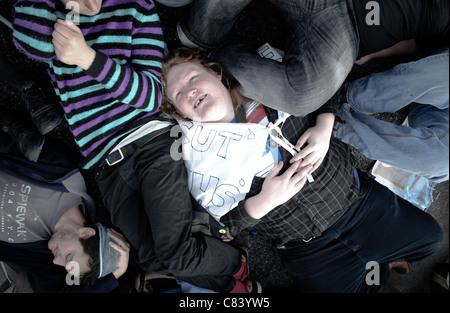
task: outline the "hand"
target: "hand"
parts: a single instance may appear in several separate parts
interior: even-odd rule
[[[412,39],[401,41],[388,48],[363,56],[359,59],[355,61],[355,64],[362,65],[373,59],[378,58],[409,54],[417,52],[417,44],[415,39]]]
[[[113,240],[117,242],[118,244],[115,243],[111,241],[109,243],[110,246],[121,254],[118,262],[117,267],[113,272],[114,277],[117,279],[123,275],[126,271],[128,266],[129,260],[129,255],[130,247],[129,243],[125,240],[123,236],[116,231],[112,229],[110,229],[110,236]]]
[[[91,66],[95,58],[96,52],[86,44],[84,37],[80,29],[73,23],[58,19],[54,26],[54,30],[52,34],[52,41],[56,55],[60,61],[68,65],[77,65],[86,70]]]
[[[316,170],[322,163],[328,151],[334,123],[334,115],[330,113],[325,113],[318,116],[316,126],[309,128],[299,139],[295,147],[297,149],[301,149],[301,151],[291,158],[290,163],[294,163],[303,159],[301,167],[312,165],[311,171],[307,174],[310,174]],[[306,143],[308,143],[306,147],[302,148]]]
[[[301,161],[294,162],[282,175],[277,176],[283,165],[282,161],[276,166],[275,166],[267,176],[263,184],[261,192],[257,195],[246,200],[245,207],[247,212],[253,219],[260,219],[276,207],[286,202],[290,199],[302,189],[306,182],[308,172],[312,169],[312,165],[300,167]]]

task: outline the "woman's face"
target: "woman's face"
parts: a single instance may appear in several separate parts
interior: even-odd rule
[[[168,97],[178,110],[183,117],[201,122],[229,122],[233,120],[234,116],[234,111],[232,101],[228,91],[221,81],[221,76],[217,73],[208,70],[194,62],[186,62],[172,67],[168,72],[166,76],[166,92]]]

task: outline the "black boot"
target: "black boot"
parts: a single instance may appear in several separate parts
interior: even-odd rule
[[[35,130],[29,128],[22,122],[14,118],[11,114],[2,112],[0,116],[0,126],[3,131],[9,134],[12,138],[13,143],[14,143],[22,154],[29,160],[35,162],[37,161],[41,152],[43,145],[45,141],[45,137],[39,133]]]
[[[49,102],[39,86],[34,81],[23,81],[15,84],[15,86],[21,93],[21,98],[26,106],[32,120],[36,127],[43,136],[55,128],[61,123],[63,116],[62,112],[58,106]]]

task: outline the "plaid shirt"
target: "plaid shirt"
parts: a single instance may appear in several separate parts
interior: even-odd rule
[[[281,245],[291,242],[317,237],[337,220],[359,199],[360,191],[354,175],[354,169],[355,161],[348,146],[335,138],[331,138],[330,147],[326,157],[321,165],[313,174],[314,182],[306,184],[298,194],[282,205],[278,206],[268,214],[259,220],[251,218],[245,210],[245,200],[240,202],[238,206],[222,217],[220,221],[229,227],[231,235],[236,235],[244,229],[249,228],[256,230],[261,234],[274,240],[276,245]],[[309,128],[315,125],[317,114],[327,112],[336,113],[335,109],[326,105],[314,113],[304,117],[288,117],[282,128],[283,134],[291,143],[295,143],[302,134]],[[246,198],[256,195],[261,191],[264,179],[255,177],[250,190]],[[281,153],[286,167],[282,169],[283,173],[289,165],[289,161],[292,156],[280,146]],[[267,107],[266,109],[269,120],[273,122],[277,117],[277,112]]]

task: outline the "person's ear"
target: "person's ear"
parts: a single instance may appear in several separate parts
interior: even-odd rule
[[[78,231],[80,238],[85,239],[87,239],[95,235],[96,233],[95,229],[94,229],[90,227],[83,227],[78,230]]]

